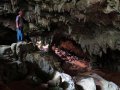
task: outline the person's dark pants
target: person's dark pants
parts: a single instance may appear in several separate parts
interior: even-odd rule
[[[17,41],[20,42],[18,41],[23,41],[24,33],[23,34],[23,29],[22,28],[18,28],[17,31]]]

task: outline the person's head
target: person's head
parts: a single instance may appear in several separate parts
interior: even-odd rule
[[[24,14],[23,10],[19,10],[18,14],[21,16],[25,15]]]

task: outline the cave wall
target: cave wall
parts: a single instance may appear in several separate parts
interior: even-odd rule
[[[48,30],[49,28],[47,27],[50,27],[51,23],[55,23],[62,22],[69,26],[76,24],[78,25],[82,23],[91,22],[98,26],[105,25],[103,26],[111,25],[116,26],[114,27],[119,28],[119,24],[120,18],[119,13],[120,9],[119,0],[2,0],[0,4],[0,15],[5,15],[11,13],[17,14],[18,9],[24,9],[26,13],[26,19],[30,21],[33,25],[32,24],[31,28],[35,28],[34,26],[39,25],[38,29],[40,29],[39,27],[46,27]],[[12,17],[9,18],[13,18],[14,21],[14,16]]]

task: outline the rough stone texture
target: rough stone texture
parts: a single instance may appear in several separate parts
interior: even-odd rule
[[[110,81],[108,81],[103,78],[97,74],[93,73],[89,75],[77,76],[74,78],[76,82],[77,85],[82,86],[83,89],[86,90],[98,90],[96,89],[101,90],[119,90],[120,89],[119,86],[118,86],[114,83]],[[99,85],[100,89],[98,89],[97,85],[98,87]]]
[[[93,78],[89,77],[85,78],[82,78],[80,81],[76,82],[76,84],[82,86],[84,90],[96,90],[96,86]],[[87,87],[86,88],[86,86],[87,86]]]
[[[22,42],[18,42],[16,46],[16,54],[19,55],[20,53],[31,52],[35,49],[34,48],[33,43]]]
[[[24,78],[27,73],[27,69],[25,65],[26,64],[21,63],[23,62],[17,61],[12,61],[14,62],[10,61],[12,62],[1,61],[0,68],[0,73],[1,81],[2,81],[6,83],[7,83],[11,82],[15,80],[19,80],[23,78]]]
[[[22,61],[25,54],[28,53],[33,52],[35,49],[35,45],[34,47],[33,43],[21,42],[17,42],[19,43],[13,43],[11,46],[7,45],[0,45],[0,59],[5,59],[13,61],[13,60],[17,60],[18,59]]]
[[[50,74],[50,75],[54,73],[54,68],[53,70],[52,66],[50,66],[48,62],[45,62],[45,59],[41,58],[40,62],[38,62],[39,67],[40,69],[48,74]]]
[[[16,47],[17,43],[13,43],[12,45],[11,43],[11,49],[14,56],[16,56]]]
[[[12,60],[12,55],[13,57],[12,51],[9,45],[0,45],[0,59],[3,59]]]
[[[93,77],[97,86],[98,84],[100,86],[102,90],[119,90],[120,89],[117,85],[112,82],[110,82],[104,79],[100,76],[96,74],[92,74],[91,77]]]
[[[95,73],[99,75],[105,79],[113,82],[116,82],[117,85],[120,86],[120,80],[119,79],[120,73],[117,72],[115,73],[111,71],[105,70],[101,70],[97,69],[99,70],[93,70],[93,73]],[[113,78],[113,76],[114,76],[114,77]]]
[[[54,73],[54,69],[50,63],[50,62],[45,59],[46,58],[39,53],[41,52],[34,52],[36,53],[31,53],[26,55],[26,59],[25,60],[30,63],[33,63],[35,65],[36,69],[36,71],[35,69],[36,73],[38,76],[39,77],[44,80],[46,80],[52,78]]]
[[[54,75],[53,80],[52,78],[52,83],[53,81],[55,86],[60,86],[61,83],[64,83],[65,85],[64,81],[65,83],[66,81],[66,86],[65,87],[61,87],[67,90],[75,90],[75,85],[73,80],[71,76],[67,74],[58,72],[57,71]]]
[[[35,88],[35,85],[37,90],[38,90],[37,87],[37,85],[40,90],[41,87],[38,86],[40,83],[41,85],[42,81],[46,82],[50,80],[52,82],[48,82],[46,86],[47,90],[54,90],[52,89],[59,90],[65,90],[63,89],[70,90],[75,90],[76,87],[75,86],[76,80],[72,80],[74,79],[69,75],[64,73],[58,72],[55,73],[55,69],[52,67],[55,65],[52,65],[51,60],[54,58],[49,58],[48,55],[50,55],[46,52],[43,52],[37,51],[35,52],[27,53],[25,57],[25,61],[24,62],[16,61],[1,61],[0,66],[0,80],[6,82],[4,83],[9,83],[8,86],[8,88],[13,89],[17,89],[19,87],[19,89],[26,89],[35,90],[31,86],[32,84]],[[94,89],[95,84],[96,85],[100,85],[103,90],[107,90],[108,88],[112,90],[120,88],[117,85],[111,82],[105,80],[101,77],[99,75],[93,74],[88,74],[87,77],[88,77],[90,78],[86,78],[86,76],[87,75],[83,76],[78,75],[76,78],[78,82],[77,84],[84,85],[83,88],[86,90],[88,90],[87,87],[92,84]],[[23,80],[25,81],[19,81],[13,82],[11,81],[24,79],[25,78],[29,81]],[[91,79],[92,81],[94,78],[95,83],[91,83]],[[83,84],[84,82],[85,84],[87,80],[87,85]],[[101,83],[105,85],[101,85],[100,81],[101,82],[103,82]],[[96,78],[98,79],[100,80],[96,80]],[[88,86],[88,82],[90,82],[89,84]],[[22,85],[23,87],[20,86]],[[110,87],[105,87],[108,86]],[[45,89],[41,89],[43,90]],[[100,83],[97,83],[98,82]]]
[[[3,11],[0,13],[2,16],[4,11],[6,15],[8,13],[14,13],[16,12],[18,8],[22,8],[26,10],[27,11],[26,14],[28,20],[32,22],[36,22],[32,24],[37,24],[41,25],[45,27],[47,27],[53,22],[57,23],[56,22],[56,21],[59,22],[61,21],[69,25],[69,23],[76,22],[75,20],[82,21],[80,20],[84,19],[84,22],[88,21],[96,22],[97,26],[99,24],[105,24],[105,25],[110,22],[112,24],[116,19],[119,20],[120,19],[117,19],[119,16],[117,13],[119,12],[119,6],[120,8],[119,0],[77,0],[55,0],[57,1],[51,0],[53,1],[49,0],[40,1],[34,0],[24,0],[26,1],[20,0],[16,0],[14,2],[13,0],[9,1],[0,3],[4,5],[1,5],[1,11]],[[65,14],[65,15],[63,14],[64,12]],[[8,8],[9,7],[11,8]],[[111,17],[112,16],[114,17]],[[107,20],[109,21],[106,21]]]
[[[15,13],[19,7],[24,9],[26,13],[25,14],[26,19],[30,22],[29,27],[30,25],[30,30],[31,34],[35,33],[35,32],[31,30],[37,30],[40,32],[58,30],[55,32],[61,32],[58,34],[62,35],[63,33],[68,35],[77,42],[80,43],[84,51],[87,49],[88,50],[90,54],[96,54],[101,55],[101,51],[98,49],[102,48],[105,53],[106,51],[106,44],[110,46],[113,49],[119,49],[119,20],[120,22],[119,15],[119,10],[120,4],[119,0],[54,0],[43,0],[45,1],[37,0],[24,0],[26,1],[20,0],[9,0],[11,1],[6,1],[1,3],[1,16],[1,21],[5,27],[7,27],[11,28],[15,30],[15,23],[13,23],[15,20]],[[8,16],[11,12],[13,16],[12,20],[9,20]],[[6,17],[4,17],[2,15],[4,15],[4,13]],[[49,35],[47,37],[50,39]],[[5,20],[2,19],[3,18],[5,18]],[[47,40],[44,41],[47,42]]]
[[[120,14],[119,16],[120,8],[120,1],[118,0],[1,0],[0,7],[0,23],[1,21],[0,30],[0,44],[11,44],[11,43],[16,41],[16,33],[11,30],[15,30],[15,17],[17,13],[17,9],[22,8],[25,10],[25,18],[30,22],[29,27],[30,25],[30,34],[35,36],[33,41],[36,43],[38,41],[39,37],[36,37],[36,35],[40,35],[40,40],[42,41],[42,44],[48,44],[52,42],[52,44],[54,44],[55,43],[53,39],[56,38],[55,41],[59,43],[59,37],[63,35],[72,39],[77,43],[80,44],[82,50],[89,55],[92,56],[92,60],[93,64],[97,63],[97,66],[107,68],[111,69],[109,70],[118,69],[119,71],[120,59],[119,55],[120,45],[120,35],[119,37],[120,31]],[[37,69],[38,73],[36,73],[40,78],[40,72],[45,70],[45,72],[51,70],[50,73],[53,72],[51,66],[49,67],[48,63],[44,62],[43,58],[37,59],[39,58],[39,54],[34,53],[36,54],[27,54],[27,60],[32,63],[39,63]],[[27,48],[21,48],[22,45],[24,47],[24,45],[18,44],[16,46],[12,45],[11,48],[13,53],[18,52],[16,54],[21,56],[21,52],[22,53],[27,50],[29,51]],[[44,78],[47,78],[47,73],[46,75]],[[72,47],[73,51],[75,50]]]
[[[9,54],[11,53],[11,49],[10,46],[5,45],[1,45],[0,48],[0,55],[4,55]]]

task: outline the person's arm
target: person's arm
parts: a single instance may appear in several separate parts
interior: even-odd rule
[[[17,16],[16,19],[16,28],[19,28],[19,21],[18,23],[19,19],[19,16]]]

